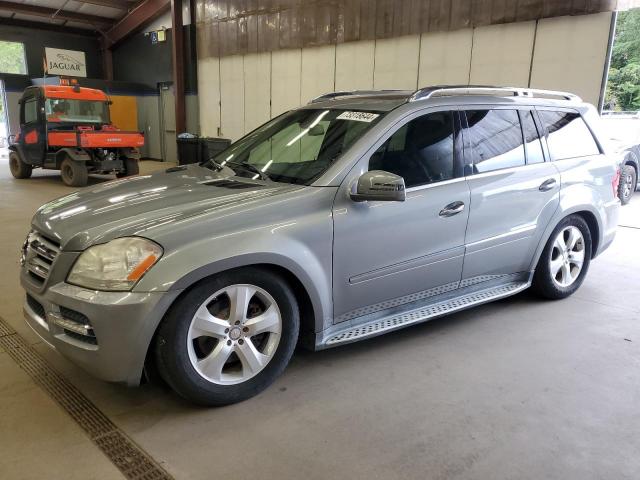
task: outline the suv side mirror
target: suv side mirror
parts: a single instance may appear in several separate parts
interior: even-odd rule
[[[357,182],[354,184],[355,192],[351,192],[350,196],[353,201],[359,202],[371,200],[372,201],[405,201],[406,197],[405,183],[402,177],[392,173],[380,170],[373,170],[365,173],[359,177]]]

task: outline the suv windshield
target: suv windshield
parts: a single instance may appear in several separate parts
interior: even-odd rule
[[[274,119],[245,136],[216,157],[211,160],[221,166],[226,166],[234,170],[236,175],[256,179],[261,178],[281,182],[300,184],[308,184],[327,170],[329,166],[359,138],[383,117],[384,113],[380,112],[334,110],[329,109],[305,109],[288,112]]]
[[[47,120],[49,122],[98,123],[105,124],[109,122],[108,106],[106,102],[100,101],[75,100],[71,99],[47,99],[45,104]]]

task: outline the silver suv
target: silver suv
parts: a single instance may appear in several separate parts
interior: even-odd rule
[[[591,260],[608,247],[614,238],[619,210],[617,167],[604,153],[596,134],[597,111],[569,93],[469,86],[425,88],[417,91],[334,92],[271,120],[204,164],[175,167],[158,173],[105,183],[52,201],[38,209],[23,248],[21,282],[27,293],[24,309],[27,322],[49,345],[99,378],[135,385],[155,371],[179,394],[202,405],[220,405],[244,400],[265,388],[286,368],[297,342],[317,350],[361,340],[534,288],[543,298],[560,299],[572,294],[582,284]]]

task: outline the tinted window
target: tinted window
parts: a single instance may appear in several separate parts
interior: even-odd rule
[[[572,112],[550,111],[540,111],[539,113],[547,131],[547,140],[552,160],[558,160],[600,154],[599,149],[591,133],[580,115]]]
[[[372,155],[369,164],[369,170],[383,170],[402,176],[407,187],[415,186],[454,178],[454,137],[453,114],[449,112],[438,112],[425,115],[410,121],[399,129]]]
[[[24,123],[29,123],[33,122],[37,120],[37,103],[35,99],[31,99],[24,102]]]
[[[483,173],[505,168],[521,166],[525,164],[522,132],[517,111],[513,110],[477,110],[466,112],[468,126],[467,130],[468,143],[473,161],[474,173]]]
[[[525,143],[527,159],[527,164],[533,164],[545,162],[539,133],[531,111],[520,111],[522,122],[523,132],[525,139]]]

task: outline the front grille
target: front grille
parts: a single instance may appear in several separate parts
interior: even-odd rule
[[[71,309],[61,306],[59,307],[61,318],[55,320],[55,323],[63,329],[65,334],[76,339],[93,345],[97,345],[97,340],[90,321],[86,315]]]
[[[27,294],[26,297],[26,301],[31,310],[44,320],[45,318],[45,310],[43,306],[34,298],[31,295]]]
[[[44,283],[48,277],[52,265],[60,251],[60,245],[56,242],[48,238],[37,232],[32,231],[27,238],[25,256],[25,267],[28,271],[31,277],[40,283]]]

